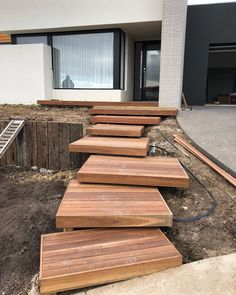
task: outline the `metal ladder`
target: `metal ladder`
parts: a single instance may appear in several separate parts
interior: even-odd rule
[[[0,135],[0,160],[11,144],[17,136],[20,131],[24,125],[24,120],[12,120],[6,127]]]

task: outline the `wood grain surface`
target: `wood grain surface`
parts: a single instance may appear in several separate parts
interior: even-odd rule
[[[130,115],[139,116],[137,115],[146,116],[156,116],[154,115],[161,116],[176,116],[177,112],[177,109],[173,108],[161,108],[157,106],[106,106],[96,106],[89,110],[89,114],[95,115],[93,114],[106,115]]]
[[[97,154],[119,155],[134,156],[138,156],[145,157],[147,154],[149,142],[149,138],[121,138],[115,137],[117,138],[111,137],[90,137],[88,136],[69,144],[69,151],[72,152],[88,153]]]
[[[77,177],[78,181],[83,183],[99,183],[122,184],[136,185],[153,186],[180,187],[187,188],[189,187],[189,178],[177,159],[166,157],[159,158],[155,157],[140,158],[93,155],[92,154],[78,172]]]
[[[84,107],[103,106],[158,106],[158,102],[148,101],[144,102],[140,101],[117,102],[101,101],[81,101],[75,100],[77,101],[59,100],[60,99],[57,100],[53,99],[55,100],[37,100],[37,104],[43,105],[46,106],[52,106],[71,107]]]
[[[182,261],[182,256],[159,229],[91,229],[71,232],[42,235],[41,240],[40,286],[41,294],[70,290],[95,285],[126,279],[159,271],[181,265]]]
[[[173,217],[172,214],[157,188],[130,186],[86,184],[79,184],[76,180],[72,180],[69,184],[59,208],[56,217],[56,224],[58,228],[105,227],[130,227],[153,226],[171,226]]]
[[[143,125],[156,125],[160,124],[160,117],[142,116],[122,116],[102,115],[99,115],[91,117],[90,121],[94,124],[97,123],[107,123],[124,124]]]
[[[144,126],[140,125],[129,125],[111,124],[97,124],[95,125],[86,129],[86,133],[91,136],[112,136],[131,137],[140,137],[143,135],[144,131]]]

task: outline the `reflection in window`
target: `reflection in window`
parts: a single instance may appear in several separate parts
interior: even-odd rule
[[[157,87],[159,86],[160,74],[160,51],[158,50],[148,50],[147,52],[146,71],[146,87]]]
[[[114,52],[114,32],[106,32],[104,33],[97,33],[62,35],[53,35],[53,56],[54,78],[55,88],[113,88],[113,74]]]

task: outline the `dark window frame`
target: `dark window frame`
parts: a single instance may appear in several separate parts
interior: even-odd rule
[[[52,60],[53,80],[54,82],[54,72],[53,51],[53,36],[57,36],[74,35],[82,34],[105,33],[114,33],[113,52],[113,88],[58,88],[53,85],[53,89],[58,90],[116,90],[124,90],[125,86],[124,84],[125,78],[125,39],[125,32],[118,28],[113,29],[102,29],[74,31],[56,32],[37,33],[25,34],[15,34],[11,35],[11,40],[12,44],[17,44],[17,37],[28,37],[43,36],[47,36],[47,45],[51,46],[52,48],[51,52],[52,56]],[[121,61],[123,64],[123,73],[121,73]],[[123,62],[121,59],[122,55],[121,51],[123,50]],[[123,49],[122,46],[122,37],[123,39]]]

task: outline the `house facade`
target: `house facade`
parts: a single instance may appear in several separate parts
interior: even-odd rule
[[[65,0],[28,0],[16,1],[1,0],[0,5],[0,33],[11,35],[11,44],[0,45],[0,103],[17,103],[32,104],[41,99],[77,100],[96,101],[158,101],[162,107],[180,107],[183,76],[183,70],[187,5],[187,0]]]

